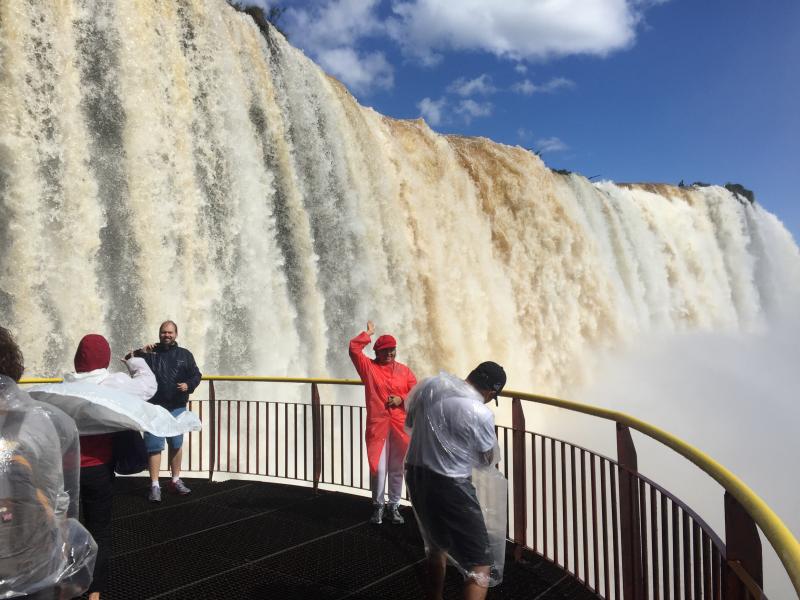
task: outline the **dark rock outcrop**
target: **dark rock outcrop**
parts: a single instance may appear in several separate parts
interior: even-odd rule
[[[755,199],[754,192],[737,183],[731,183],[729,182],[724,185],[724,187],[736,196],[740,196],[748,201],[752,204],[755,204]]]

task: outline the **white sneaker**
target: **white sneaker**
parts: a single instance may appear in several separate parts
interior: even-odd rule
[[[390,523],[398,525],[405,523],[405,518],[399,513],[399,504],[388,504],[388,519]]]
[[[174,481],[171,481],[170,486],[172,491],[180,495],[186,495],[191,493],[191,489],[184,484],[180,478]]]
[[[373,524],[381,524],[384,511],[384,504],[374,504],[373,507],[373,512],[369,522]]]

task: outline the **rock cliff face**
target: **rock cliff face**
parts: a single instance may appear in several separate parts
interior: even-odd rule
[[[772,314],[800,305],[800,260],[797,247],[779,221],[737,189],[591,183],[577,174],[555,174],[530,152],[485,140],[437,135],[421,121],[393,121],[357,104],[349,93],[273,31],[265,37],[250,17],[221,2],[202,0],[139,3],[92,0],[22,3],[4,0],[0,8],[0,311],[25,348],[30,374],[50,374],[68,366],[75,342],[88,330],[109,334],[116,353],[151,339],[162,319],[173,318],[205,371],[351,376],[345,342],[371,319],[401,340],[400,357],[423,375],[442,368],[462,373],[476,361],[491,358],[508,366],[515,387],[554,392],[583,375],[584,352],[623,344],[643,331],[751,330]]]

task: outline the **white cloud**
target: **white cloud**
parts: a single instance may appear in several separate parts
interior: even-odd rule
[[[520,139],[524,141],[530,139],[532,136],[532,132],[529,130],[525,128],[518,128],[517,130],[517,134]]]
[[[445,96],[436,100],[426,97],[416,104],[421,115],[430,125],[434,126],[439,125],[448,120],[445,110],[448,106],[448,102]],[[463,99],[452,109],[454,113],[460,115],[468,124],[475,118],[488,116],[492,114],[493,106],[490,102],[477,102],[471,99]]]
[[[604,55],[627,47],[634,42],[636,25],[642,19],[642,11],[655,0],[626,0],[551,0],[547,2],[532,2],[528,0],[504,0],[500,2],[488,2],[484,0],[395,0],[392,6],[395,16],[388,24],[388,31],[407,53],[429,64],[437,60],[439,50],[480,50],[517,60],[540,59],[577,54]]]
[[[530,80],[526,79],[516,83],[512,86],[512,90],[519,93],[526,95],[532,95],[536,91],[536,87]]]
[[[552,93],[562,89],[569,89],[575,87],[575,83],[568,79],[562,77],[554,78],[543,84],[537,85],[532,82],[528,79],[526,79],[513,85],[511,89],[516,92],[526,95],[531,95],[535,93]]]
[[[559,77],[550,80],[539,87],[538,91],[549,93],[562,89],[570,89],[575,87],[575,83],[567,78]]]
[[[461,101],[456,108],[456,112],[462,116],[468,124],[474,118],[488,116],[492,114],[493,106],[490,102],[479,103],[471,99],[466,99]]]
[[[318,51],[341,47],[354,47],[362,37],[381,34],[385,29],[375,11],[381,0],[332,0],[328,2],[318,4],[308,9],[291,7],[286,10],[284,17],[292,43],[315,55]]]
[[[445,97],[438,100],[433,100],[425,96],[421,101],[417,103],[417,107],[420,111],[421,116],[426,120],[429,125],[436,126],[443,122],[443,111],[446,105]]]
[[[283,14],[281,24],[292,42],[321,64],[324,57],[339,68],[335,75],[354,90],[366,93],[393,85],[393,70],[383,54],[362,49],[364,39],[390,36],[405,53],[428,65],[435,65],[445,51],[478,51],[517,61],[514,67],[519,74],[525,74],[528,68],[520,61],[545,59],[576,54],[603,55],[631,46],[635,39],[637,26],[642,22],[644,10],[668,0],[551,0],[533,2],[529,0],[505,0],[493,2],[482,0],[390,0],[392,15],[385,19],[380,10],[382,0],[310,0],[303,6],[289,6]],[[274,4],[274,0],[241,0],[246,3],[267,7]],[[555,91],[542,86],[534,90],[521,83],[521,93]],[[472,93],[492,93],[477,86]],[[482,81],[483,85],[492,85],[489,79]]]
[[[548,138],[540,138],[534,141],[531,146],[525,146],[530,150],[538,154],[561,152],[569,149],[567,144],[557,137],[550,137]],[[522,142],[527,142],[533,138],[533,131],[521,127],[516,130],[517,135]]]
[[[355,93],[366,93],[375,89],[391,89],[394,83],[393,68],[388,62],[382,53],[374,53],[359,55],[353,48],[337,48],[329,50],[323,50],[318,55],[318,59],[322,67],[328,72],[341,80]]]
[[[447,91],[464,97],[478,94],[485,95],[494,93],[496,89],[492,83],[490,75],[483,74],[474,79],[468,80],[462,77],[454,81],[448,86]]]
[[[557,137],[550,137],[548,138],[541,138],[535,141],[535,148],[539,154],[565,151],[570,147]]]
[[[362,52],[357,49],[360,41],[366,37],[380,35],[385,32],[385,27],[375,12],[381,0],[333,0],[328,2],[320,3],[310,8],[288,8],[284,14],[282,21],[292,43],[301,48],[313,58],[327,71],[342,81],[355,93],[367,94],[377,89],[390,89],[394,83],[394,69],[382,52]]]

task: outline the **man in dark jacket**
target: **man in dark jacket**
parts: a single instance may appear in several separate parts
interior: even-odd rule
[[[157,393],[148,401],[168,409],[175,418],[185,411],[190,395],[201,382],[201,374],[190,351],[177,345],[176,341],[178,329],[174,322],[168,320],[161,324],[159,331],[159,343],[147,345],[132,354],[143,357],[157,378],[158,387]],[[151,479],[150,500],[154,502],[161,502],[161,491],[159,481],[161,454],[164,448],[165,438],[158,437],[145,432],[144,438],[149,456],[149,471]],[[168,445],[168,459],[172,475],[170,486],[174,492],[184,495],[191,491],[180,478],[183,435],[166,438]]]

